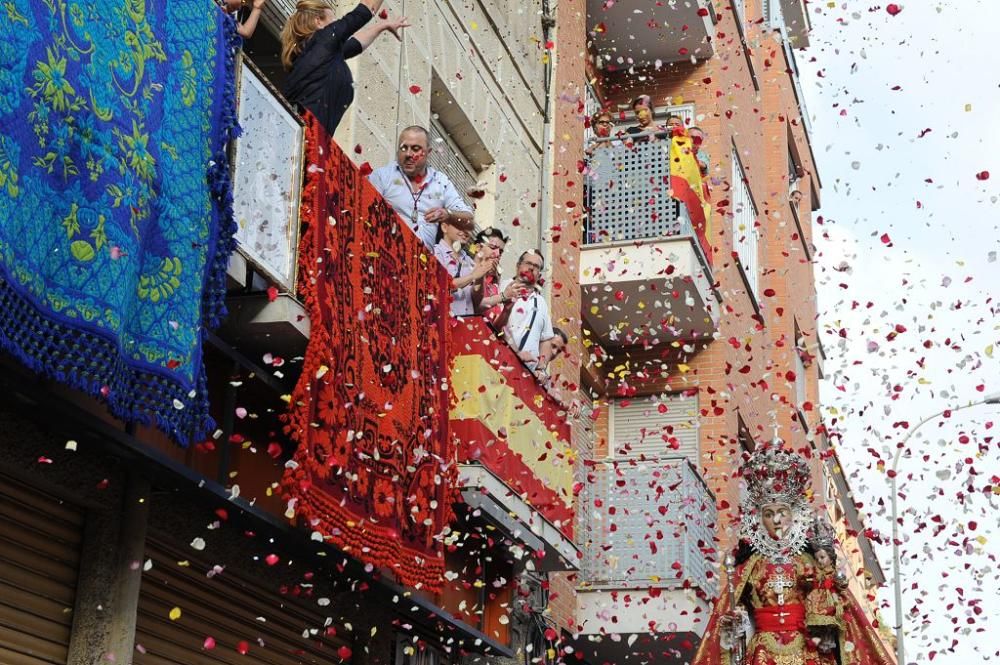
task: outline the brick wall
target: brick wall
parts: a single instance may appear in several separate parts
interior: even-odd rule
[[[714,249],[714,276],[723,301],[717,338],[706,344],[668,344],[648,349],[617,349],[602,366],[610,394],[623,389],[641,395],[697,388],[699,394],[702,473],[718,498],[722,526],[738,513],[738,487],[732,476],[739,463],[738,423],[741,418],[758,444],[770,441],[776,432],[791,448],[811,449],[797,413],[794,352],[796,322],[812,355],[816,355],[815,292],[812,266],[804,248],[811,239],[811,187],[818,182],[782,49],[772,34],[753,22],[760,16],[759,2],[748,2],[746,43],[753,45],[748,61],[733,12],[723,8],[714,33],[715,56],[705,62],[668,64],[657,70],[599,71],[597,88],[607,108],[625,108],[637,94],[651,94],[655,106],[695,103],[695,122],[707,133],[707,148],[712,160],[710,176],[714,205],[711,238]],[[734,259],[730,200],[731,148],[736,146],[758,214],[760,281],[759,311],[747,289],[740,267]],[[797,183],[804,196],[797,212],[804,232],[799,234],[788,199],[788,157],[790,141],[806,176]],[[815,426],[818,415],[817,365],[806,366],[807,419]],[[607,439],[607,417],[599,419],[598,437]],[[814,468],[819,489],[819,463]]]

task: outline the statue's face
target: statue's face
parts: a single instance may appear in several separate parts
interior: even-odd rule
[[[774,503],[763,506],[761,510],[761,522],[770,537],[776,540],[781,540],[791,524],[792,518],[792,512],[790,506],[784,503]]]
[[[824,549],[818,549],[815,554],[815,558],[818,564],[822,567],[828,567],[832,566],[833,562],[831,557],[829,553]]]

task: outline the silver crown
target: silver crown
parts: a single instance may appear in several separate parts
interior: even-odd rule
[[[835,532],[832,526],[824,519],[818,515],[814,519],[809,533],[808,540],[809,544],[816,550],[824,549],[829,550],[834,548],[837,542]]]
[[[797,454],[787,450],[770,446],[766,446],[754,452],[744,464],[741,471],[747,487],[747,497],[754,505],[761,506],[771,503],[785,503],[791,505],[805,500],[805,492],[810,482],[810,470],[805,460]]]
[[[748,540],[752,548],[774,563],[785,563],[804,549],[812,520],[812,516],[806,497],[806,490],[810,483],[810,471],[806,461],[793,452],[772,446],[768,446],[755,451],[743,465],[741,471],[745,486],[745,492],[742,502],[741,535]],[[769,537],[761,521],[761,508],[767,504],[787,504],[792,514],[792,522],[779,540]]]

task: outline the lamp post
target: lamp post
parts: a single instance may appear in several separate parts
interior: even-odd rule
[[[897,665],[905,665],[900,567],[897,480],[897,468],[903,451],[910,437],[923,425],[947,412],[953,413],[957,411],[985,404],[1000,404],[1000,392],[990,394],[976,401],[958,407],[941,410],[921,420],[915,427],[911,429],[898,447],[894,457],[891,469],[891,501],[892,523],[893,553],[893,565],[896,629],[896,645]]]

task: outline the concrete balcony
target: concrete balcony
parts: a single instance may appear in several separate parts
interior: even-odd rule
[[[705,629],[718,582],[709,559],[715,552],[714,537],[717,514],[715,498],[686,458],[674,457],[654,460],[612,459],[596,462],[590,470],[580,503],[580,541],[583,547],[582,584],[577,591],[577,623],[583,627],[576,646],[597,661],[615,662],[636,651],[635,641],[642,640],[651,650],[666,649],[692,653]]]
[[[707,338],[717,330],[719,318],[718,298],[709,260],[710,247],[704,230],[695,231],[689,205],[674,198],[676,185],[672,182],[668,140],[631,143],[616,140],[600,142],[592,151],[587,186],[588,223],[580,258],[582,316],[606,348]]]
[[[624,2],[607,3],[603,0],[587,0],[588,22],[592,52],[601,57],[602,65],[612,68],[626,68],[632,64],[643,65],[707,59],[714,54],[712,41],[715,13],[710,2],[706,0],[689,0],[639,4]]]
[[[573,542],[574,511],[572,490],[574,461],[570,429],[563,406],[549,395],[506,343],[498,338],[482,317],[455,319],[452,331],[452,385],[457,399],[450,412],[450,429],[458,450],[460,486],[466,503],[535,552],[544,551],[545,557],[538,563],[542,569],[577,569],[580,554]]]

